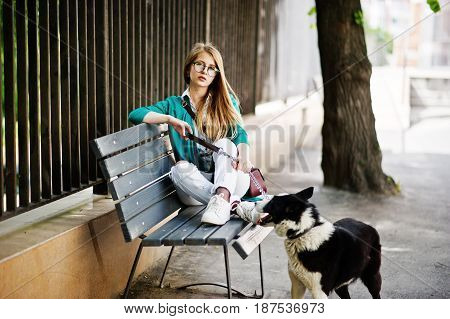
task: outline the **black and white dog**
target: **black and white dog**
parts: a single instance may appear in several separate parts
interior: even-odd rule
[[[342,219],[333,224],[321,217],[313,204],[307,201],[313,196],[313,186],[295,194],[291,194],[274,196],[265,201],[258,202],[256,209],[267,214],[259,223],[263,226],[274,226],[277,235],[286,238],[285,246],[288,257],[288,268],[292,285],[291,292],[292,298],[303,298],[307,288],[311,293],[313,298],[326,298],[333,289],[340,298],[350,298],[348,285],[360,278],[369,291],[373,298],[380,298],[380,292],[382,280],[380,275],[381,249],[379,234],[373,227],[356,220],[349,218]]]

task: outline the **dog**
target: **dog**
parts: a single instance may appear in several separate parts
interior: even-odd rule
[[[314,188],[310,187],[295,194],[277,195],[271,195],[265,200],[257,203],[256,208],[263,216],[259,223],[263,226],[274,226],[277,234],[285,239],[285,246],[288,257],[288,267],[291,284],[291,295],[293,299],[303,298],[307,288],[314,298],[327,298],[333,289],[341,299],[350,299],[348,285],[360,278],[374,299],[379,299],[382,281],[380,273],[381,259],[381,251],[380,238],[376,229],[362,222],[349,218],[341,219],[333,224],[321,217],[314,204],[307,201],[312,197]]]

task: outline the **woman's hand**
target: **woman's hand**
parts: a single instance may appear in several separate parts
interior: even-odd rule
[[[168,122],[168,124],[173,126],[176,131],[186,140],[188,139],[186,135],[186,131],[192,134],[192,129],[190,125],[186,122],[178,119],[172,116],[170,116]]]
[[[249,159],[238,156],[238,160],[237,164],[233,160],[233,168],[240,170],[248,174],[253,166],[253,165]]]
[[[253,165],[250,160],[249,148],[248,144],[247,144],[242,143],[237,146],[238,150],[238,155],[237,157],[238,161],[237,163],[233,161],[232,164],[233,168],[240,170],[248,174],[253,166]]]

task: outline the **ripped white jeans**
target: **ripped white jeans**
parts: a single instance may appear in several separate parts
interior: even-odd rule
[[[214,151],[213,158],[215,165],[215,169],[214,173],[208,173],[200,171],[194,164],[186,161],[179,161],[171,169],[169,175],[175,186],[178,196],[183,203],[190,206],[199,205],[206,205],[215,193],[218,187],[223,187],[229,190],[230,194],[230,202],[239,201],[246,193],[250,185],[250,178],[249,174],[233,168],[231,159],[223,155],[219,155]],[[224,138],[215,142],[214,145],[218,146],[233,157],[237,157],[237,147],[231,140]]]

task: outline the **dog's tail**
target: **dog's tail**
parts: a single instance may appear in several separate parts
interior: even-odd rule
[[[381,288],[382,280],[380,272],[381,260],[381,247],[379,235],[374,228],[374,235],[369,256],[371,257],[367,265],[362,274],[361,279],[368,289],[373,298],[378,299],[380,298],[380,292]]]
[[[367,275],[374,275],[378,273],[380,269],[381,265],[381,249],[380,238],[378,233],[374,228],[373,230],[373,236],[369,255],[370,259],[364,271]]]

